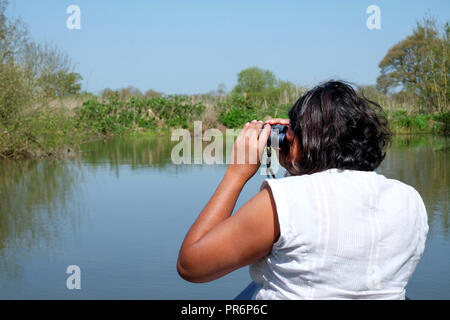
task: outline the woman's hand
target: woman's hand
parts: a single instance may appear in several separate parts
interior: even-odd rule
[[[260,166],[260,160],[270,134],[270,124],[263,127],[264,123],[260,121],[253,120],[252,122],[246,124],[237,138],[234,144],[233,150],[229,165],[226,174],[237,176],[244,182],[248,181],[257,171]]]
[[[232,213],[239,195],[247,180],[255,174],[259,167],[259,160],[270,133],[270,125],[266,125],[262,131],[263,122],[257,120],[245,125],[235,143],[230,164],[224,177],[186,236],[181,247],[177,263],[177,269],[180,275],[185,279],[192,282],[204,282],[216,279],[238,268],[251,264],[270,253],[274,243],[280,235],[280,230],[276,208],[270,189],[266,188],[262,190],[234,214]]]
[[[265,123],[270,125],[274,125],[277,124],[289,126],[290,122],[290,120],[289,119],[275,118],[276,119],[271,119],[266,121]]]

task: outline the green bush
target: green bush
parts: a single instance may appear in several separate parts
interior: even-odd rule
[[[429,129],[430,127],[430,122],[431,116],[429,115],[420,114],[416,114],[411,116],[411,128],[414,128],[419,130],[420,131],[425,131]]]
[[[397,110],[397,111],[389,113],[390,123],[392,128],[394,132],[401,133],[435,133],[447,135],[449,134],[449,127],[450,119],[449,112],[444,112],[432,114],[414,113],[411,114],[404,110]]]
[[[142,99],[147,111],[151,111],[157,118],[163,121],[169,127],[180,127],[187,128],[189,123],[195,120],[199,120],[205,109],[204,103],[193,103],[189,97],[185,96],[172,95],[158,98]]]
[[[66,145],[72,146],[81,142],[84,137],[84,133],[76,128],[76,123],[74,117],[70,115],[63,109],[45,108],[38,111],[22,115],[17,122],[8,126],[0,124],[0,158],[16,158],[39,157],[58,154],[65,149]]]
[[[258,118],[258,106],[249,99],[237,94],[233,94],[233,95],[218,105],[219,117],[219,122],[226,126],[230,128],[235,128],[242,127],[245,123]]]
[[[257,118],[256,114],[254,110],[248,109],[243,109],[236,107],[232,106],[231,109],[224,113],[220,116],[219,121],[226,126],[230,128],[235,128],[242,127],[245,123]]]
[[[254,120],[262,120],[267,117],[278,118],[288,118],[288,113],[291,107],[291,104],[271,104],[269,105],[259,104],[248,98],[237,94],[233,94],[223,102],[219,103],[217,107],[219,115],[219,122],[230,128],[238,128],[243,126],[247,122]]]
[[[392,115],[391,124],[395,126],[396,127],[409,128],[411,124],[409,119],[408,114],[406,110],[396,110]]]
[[[440,134],[449,135],[450,133],[450,111],[446,111],[448,112],[441,112],[433,115],[433,120],[436,122],[433,128],[435,132]]]
[[[199,119],[205,108],[202,103],[192,103],[188,97],[178,96],[173,96],[150,98],[144,98],[132,97],[126,102],[120,100],[118,94],[113,94],[104,102],[100,102],[96,98],[86,101],[77,111],[78,120],[81,128],[83,127],[95,133],[104,135],[111,134],[120,134],[139,129],[155,129],[159,122],[160,126],[188,128],[191,121]]]
[[[260,119],[262,119],[267,116],[269,116],[273,118],[289,118],[289,110],[291,109],[292,105],[288,104],[283,104],[279,105],[275,104],[271,104],[267,109],[268,110],[261,110],[262,115],[261,113]]]
[[[79,126],[94,132],[102,134],[106,134],[115,132],[120,131],[120,126],[116,119],[116,106],[113,104],[106,104],[100,103],[95,97],[83,103],[83,105],[77,110]]]

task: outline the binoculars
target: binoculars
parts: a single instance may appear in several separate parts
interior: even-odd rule
[[[271,147],[283,149],[283,148],[287,147],[286,131],[287,132],[288,131],[288,127],[284,125],[276,124],[277,125],[272,125],[271,128],[270,135],[267,141],[267,147],[269,148]]]
[[[275,179],[275,175],[271,168],[271,157],[272,153],[271,148],[286,149],[289,147],[288,142],[286,138],[286,134],[288,130],[288,126],[277,124],[271,126],[270,135],[267,141],[267,159],[266,163],[267,171],[267,175]]]

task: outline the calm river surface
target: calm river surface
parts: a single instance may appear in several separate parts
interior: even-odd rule
[[[176,260],[180,245],[188,229],[215,189],[225,170],[225,165],[173,165],[170,157],[172,148],[169,137],[163,138],[124,138],[103,142],[95,142],[83,146],[81,156],[68,160],[54,160],[11,162],[0,162],[0,299],[232,299],[251,281],[246,267],[218,280],[205,284],[190,284],[179,277],[176,270]],[[398,179],[416,188],[423,197],[428,213],[430,229],[424,255],[407,288],[407,295],[412,299],[450,299],[449,171],[449,138],[425,136],[395,138],[382,165],[377,171],[387,177]],[[68,265],[78,265],[81,269],[81,290],[68,290],[66,285]],[[264,176],[256,175],[244,189],[237,206],[241,205],[257,192]]]

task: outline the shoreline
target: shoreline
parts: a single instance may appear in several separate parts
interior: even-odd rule
[[[179,128],[162,128],[157,130],[135,131],[122,134],[112,134],[96,137],[92,136],[85,140],[75,143],[68,143],[45,151],[38,149],[29,150],[16,154],[17,155],[6,156],[0,152],[0,162],[5,161],[39,160],[46,159],[53,159],[57,160],[64,159],[69,159],[77,157],[81,155],[80,149],[82,145],[102,141],[106,142],[112,139],[120,138],[143,139],[147,138],[151,139],[164,138],[170,138],[174,130],[181,129]],[[436,133],[432,131],[425,131],[403,130],[392,130],[392,138],[399,137],[406,138],[410,136],[413,137],[426,137],[424,136],[443,138],[449,138],[449,135]],[[194,129],[186,129],[190,133],[192,138],[194,138]],[[228,135],[226,131],[219,129],[225,137]],[[212,128],[206,128],[202,131],[202,135],[206,131]],[[224,128],[230,130],[237,130],[239,129]]]

